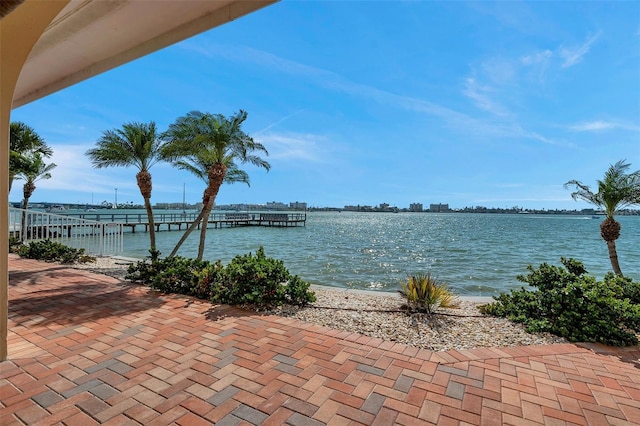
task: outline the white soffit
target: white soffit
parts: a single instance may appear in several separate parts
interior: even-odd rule
[[[31,52],[21,72],[14,94],[13,109],[96,75],[190,37],[238,18],[273,3],[278,0],[75,0],[71,0],[47,28]]]

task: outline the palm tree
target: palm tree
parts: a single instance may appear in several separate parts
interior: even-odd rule
[[[136,180],[144,201],[149,223],[150,249],[153,255],[156,251],[155,226],[153,212],[150,201],[152,190],[152,177],[149,170],[153,165],[163,160],[161,153],[162,144],[157,134],[155,122],[151,122],[147,124],[134,122],[124,124],[121,129],[117,129],[104,131],[95,148],[89,149],[86,153],[95,168],[118,167],[128,167],[133,166],[137,168]]]
[[[10,122],[10,128],[9,187],[9,192],[17,175],[29,168],[32,154],[39,154],[45,157],[50,157],[53,153],[51,149],[35,131],[34,129],[22,122]]]
[[[580,199],[588,202],[604,210],[607,218],[600,224],[601,235],[607,244],[610,259],[614,273],[622,277],[618,259],[615,242],[620,236],[621,224],[614,219],[614,214],[624,207],[640,203],[640,170],[627,174],[627,169],[631,166],[622,159],[609,167],[604,176],[604,180],[598,180],[598,191],[593,193],[588,186],[574,179],[564,184],[565,188],[572,186],[577,190],[570,195],[575,200]]]
[[[270,170],[270,163],[252,153],[257,151],[268,155],[266,148],[261,144],[256,142],[242,130],[242,123],[247,119],[247,113],[241,110],[228,118],[220,114],[213,114],[194,111],[176,120],[162,136],[168,141],[163,152],[166,158],[171,159],[176,167],[189,171],[205,181],[207,185],[203,194],[203,206],[199,215],[186,231],[170,255],[174,256],[182,244],[195,228],[201,224],[198,259],[202,260],[204,252],[208,219],[213,207],[216,197],[223,182],[243,182],[249,184],[248,174],[237,167],[236,162],[252,164]]]
[[[41,154],[35,153],[28,156],[23,156],[23,167],[21,171],[15,175],[15,179],[21,179],[25,180],[25,184],[23,185],[22,224],[22,229],[26,231],[26,214],[28,207],[29,200],[36,188],[35,182],[45,179],[49,179],[52,177],[50,171],[57,167],[56,163],[45,164]]]
[[[38,181],[45,179],[49,179],[52,177],[50,171],[57,167],[56,163],[45,164],[41,154],[37,153],[25,158],[25,169],[15,176],[15,179],[22,179],[26,181],[23,187],[23,209],[27,210],[29,200],[36,188],[35,183]]]

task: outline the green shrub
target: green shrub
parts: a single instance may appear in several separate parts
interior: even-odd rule
[[[268,305],[286,303],[301,305],[315,301],[315,295],[308,290],[309,284],[302,281],[299,277],[291,275],[282,261],[270,257],[266,257],[263,247],[260,247],[254,256],[250,253],[246,255],[240,255],[235,257],[224,270],[224,280],[218,294],[217,302],[232,304],[245,304]]]
[[[156,262],[156,269],[162,268],[161,272],[155,275],[151,284],[153,288],[169,293],[175,293],[201,297],[199,295],[204,294],[206,298],[207,291],[197,290],[200,279],[201,271],[210,266],[210,262],[178,257],[172,257]]]
[[[297,275],[289,278],[289,279],[285,286],[284,295],[286,302],[293,305],[305,305],[316,301],[316,297],[314,292],[309,290],[310,284],[304,281]]]
[[[17,253],[18,248],[22,245],[22,241],[17,238],[13,236],[9,236],[9,253]]]
[[[202,289],[200,284],[202,273],[212,265],[207,261],[199,261],[195,259],[190,259],[177,256],[159,259],[160,252],[155,252],[146,260],[138,262],[129,266],[128,273],[125,278],[133,282],[139,282],[167,293],[174,293],[190,295],[203,298],[208,298],[209,293],[209,289]]]
[[[212,264],[208,262],[198,271],[194,272],[194,280],[191,285],[191,295],[203,299],[215,301],[222,287],[222,283],[224,279],[224,267],[219,259],[218,261]]]
[[[398,291],[406,300],[408,309],[431,314],[437,307],[457,307],[458,303],[455,297],[448,288],[446,284],[440,282],[429,273],[408,277],[406,285],[404,282],[400,282],[401,290]]]
[[[139,282],[167,293],[179,293],[210,300],[216,303],[233,304],[275,305],[285,303],[301,305],[315,301],[315,294],[309,290],[309,284],[303,281],[297,276],[292,276],[281,261],[265,256],[262,246],[255,255],[250,254],[236,256],[225,268],[220,261],[214,263],[179,257],[159,258],[159,253],[147,260],[130,265],[126,278],[134,282]]]
[[[17,253],[22,257],[50,262],[58,262],[63,264],[84,263],[95,262],[97,258],[85,254],[85,249],[77,249],[69,247],[57,242],[47,239],[45,240],[33,241],[25,245],[18,246]]]
[[[634,345],[639,343],[635,332],[640,331],[640,285],[627,278],[619,277],[611,273],[606,274],[602,282],[598,282],[594,277],[588,276],[583,264],[577,260],[560,258],[564,267],[553,266],[543,263],[538,269],[528,266],[529,274],[517,276],[519,280],[537,288],[537,292],[523,288],[496,296],[494,303],[480,307],[483,312],[490,315],[505,317],[515,322],[524,323],[528,332],[549,332],[566,338],[571,341],[594,342],[617,346]]]

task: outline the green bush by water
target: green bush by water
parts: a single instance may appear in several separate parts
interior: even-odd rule
[[[265,306],[285,304],[304,305],[315,301],[315,294],[309,290],[309,285],[298,277],[290,274],[282,261],[266,256],[261,246],[255,256],[251,254],[236,256],[225,268],[220,261],[214,263],[179,257],[171,257],[159,259],[157,255],[149,261],[139,262],[129,267],[127,279],[145,284],[164,292],[184,294],[221,303],[234,305],[249,304]]]
[[[84,249],[77,249],[66,246],[60,243],[45,239],[46,240],[33,241],[25,245],[17,244],[9,244],[13,251],[22,257],[50,262],[58,262],[63,264],[84,263],[95,262],[96,258],[92,256],[86,255]]]
[[[505,317],[515,322],[524,323],[528,332],[548,332],[564,337],[573,342],[596,342],[616,346],[638,345],[636,332],[640,332],[640,283],[610,273],[606,274],[603,281],[598,281],[588,274],[582,263],[576,260],[561,258],[562,267],[554,266],[543,263],[538,268],[528,267],[529,273],[516,278],[538,289],[534,292],[524,288],[501,294],[495,298],[496,302],[480,307],[484,313],[495,316]]]

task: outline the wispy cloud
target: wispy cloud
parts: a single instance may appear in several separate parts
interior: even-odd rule
[[[601,34],[601,30],[594,35],[588,38],[586,42],[580,46],[573,48],[561,48],[559,53],[564,60],[562,67],[567,68],[575,65],[580,62],[585,55],[590,51],[591,47],[600,36]]]
[[[288,133],[284,134],[268,134],[256,138],[268,149],[270,159],[291,161],[322,162],[322,151],[321,147],[326,140],[321,136],[309,134],[303,134]]]
[[[255,135],[259,135],[275,127],[285,121],[306,110],[306,108],[304,108],[287,115],[281,118],[275,122],[270,124],[264,128],[253,133]]]
[[[509,115],[505,108],[489,96],[496,90],[486,85],[480,85],[475,78],[467,78],[465,84],[465,88],[463,92],[466,96],[473,100],[476,105],[481,109],[498,116],[505,116]]]
[[[304,79],[321,87],[384,105],[429,115],[440,119],[444,125],[456,131],[465,131],[479,136],[498,137],[523,138],[550,143],[535,133],[522,130],[519,125],[513,125],[482,120],[431,101],[408,96],[399,95],[382,89],[349,80],[334,72],[295,62],[270,53],[251,48],[238,46],[228,47],[220,45],[209,45],[205,46],[189,43],[182,46],[187,49],[209,57],[221,57],[234,62],[247,62],[258,65],[267,71],[276,71]],[[500,66],[495,65],[500,61],[494,61],[494,65],[486,64],[487,70],[497,80],[508,78],[510,65],[503,61]],[[500,111],[498,104],[494,104],[496,111]],[[506,109],[500,114],[507,114]]]
[[[613,121],[596,120],[590,121],[578,123],[569,126],[570,130],[578,132],[594,132],[615,129],[619,129],[635,131],[640,131],[640,126],[631,124]]]
[[[119,180],[114,173],[109,173],[110,178],[106,180],[104,171],[93,169],[88,159],[84,156],[84,152],[92,146],[89,145],[56,145],[50,161],[58,165],[58,167],[52,171],[52,179],[40,181],[37,186],[42,189],[50,189],[72,191],[88,194],[92,193],[99,194],[114,194],[114,187],[123,188],[135,189],[135,178]]]
[[[548,49],[542,51],[538,51],[527,55],[521,56],[520,61],[521,64],[529,68],[535,77],[534,78],[539,82],[544,82],[546,74],[552,59],[554,55],[552,51]]]
[[[547,49],[546,50],[537,52],[527,55],[525,55],[520,58],[522,63],[525,65],[532,65],[544,63],[548,63],[549,59],[553,56],[553,52]]]

